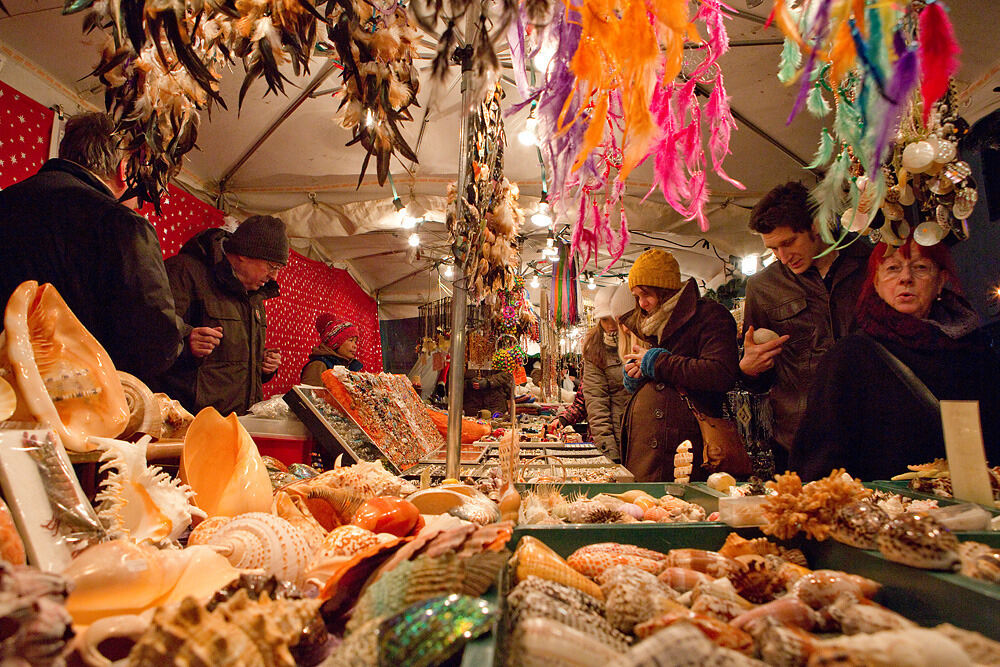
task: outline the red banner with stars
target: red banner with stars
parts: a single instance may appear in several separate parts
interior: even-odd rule
[[[34,174],[48,158],[50,138],[54,112],[4,83],[0,80],[0,189],[5,188]]]

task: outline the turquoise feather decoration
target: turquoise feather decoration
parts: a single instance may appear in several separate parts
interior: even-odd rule
[[[827,128],[824,127],[821,132],[821,137],[819,146],[812,162],[805,169],[814,169],[825,164],[830,160],[835,143]]]
[[[794,80],[798,70],[801,65],[801,52],[797,44],[787,37],[785,37],[779,65],[778,80],[784,84],[788,84]]]
[[[817,82],[814,86],[807,100],[807,109],[812,116],[817,117],[822,117],[827,115],[830,111],[830,107],[823,94],[823,88],[821,84]]]
[[[838,216],[846,207],[846,199],[844,186],[848,173],[850,159],[846,149],[840,153],[822,180],[811,192],[811,196],[816,205],[816,219],[822,239],[828,243],[834,243],[833,230],[838,226]]]

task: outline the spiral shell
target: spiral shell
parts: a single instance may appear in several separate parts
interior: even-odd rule
[[[215,547],[234,567],[248,569],[260,569],[279,578],[298,584],[302,582],[310,554],[308,544],[300,532],[286,520],[268,513],[255,512],[239,515],[220,527],[207,539],[206,544]]]

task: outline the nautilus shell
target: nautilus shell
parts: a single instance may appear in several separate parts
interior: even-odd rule
[[[146,460],[146,447],[150,439],[148,435],[134,443],[107,438],[95,438],[91,440],[103,449],[100,472],[108,472],[95,499],[99,504],[96,509],[101,520],[112,539],[126,539],[139,543],[148,543],[158,546],[174,544],[191,523],[193,514],[204,517],[204,512],[191,505],[192,489],[157,466],[148,466]]]
[[[286,520],[268,513],[256,512],[236,516],[218,528],[205,542],[225,557],[235,567],[242,569],[262,569],[266,573],[297,584],[302,582],[311,551],[303,535]]]
[[[205,407],[187,429],[181,457],[181,477],[195,492],[194,503],[210,516],[233,516],[250,512],[267,512],[271,506],[272,489],[265,465],[253,441],[234,413],[224,418],[213,407]]]
[[[37,421],[56,431],[66,449],[80,452],[91,451],[95,446],[87,442],[87,436],[116,437],[128,422],[129,412],[121,384],[111,359],[105,350],[78,320],[52,285],[26,281],[15,290],[8,301],[4,319],[5,333],[0,365],[8,374],[17,397],[15,419]]]
[[[63,573],[73,586],[66,605],[76,625],[87,625],[103,617],[139,613],[150,608],[178,601],[189,595],[199,599],[208,599],[213,593],[238,577],[239,573],[225,558],[207,546],[195,546],[180,550],[163,550],[122,540],[114,540],[89,547],[76,556]]]

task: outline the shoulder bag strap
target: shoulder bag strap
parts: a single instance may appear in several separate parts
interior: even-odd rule
[[[935,415],[940,415],[940,402],[924,383],[914,374],[912,370],[894,355],[889,350],[873,337],[866,336],[871,342],[875,350],[893,373],[907,386],[918,400]]]

